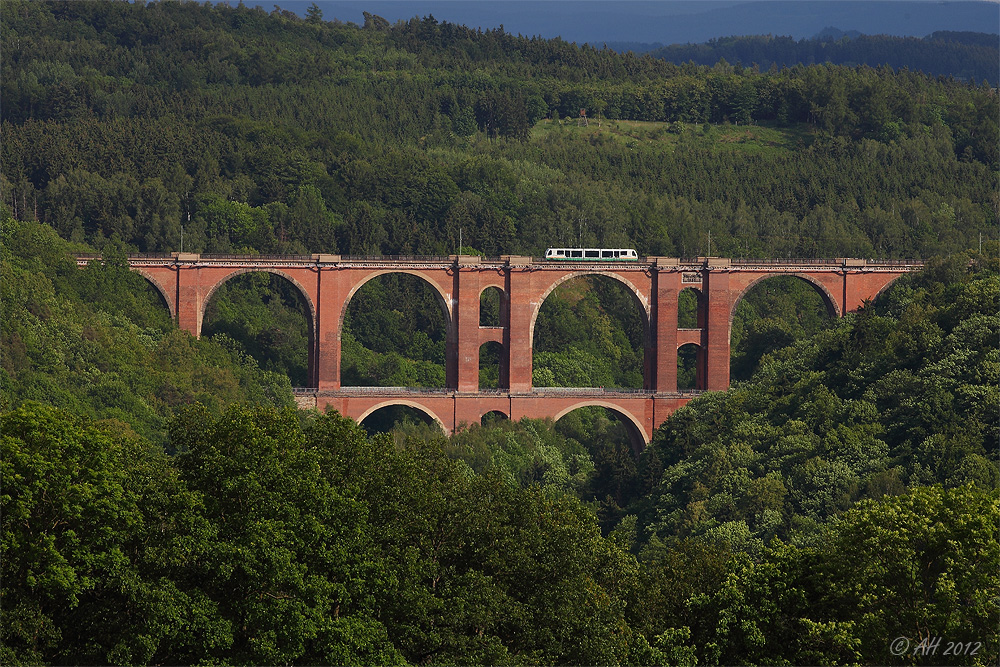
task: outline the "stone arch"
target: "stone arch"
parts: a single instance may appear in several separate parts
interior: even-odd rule
[[[395,398],[378,403],[364,411],[356,420],[359,425],[370,415],[380,409],[393,406],[400,405],[413,408],[422,412],[432,419],[441,429],[446,436],[449,435],[449,431],[442,420],[431,410],[418,402],[406,399]]]
[[[678,320],[677,325],[678,329],[704,328],[707,314],[706,309],[706,302],[705,295],[702,289],[692,286],[683,287],[678,294]],[[686,292],[693,293],[696,303],[696,309],[695,313],[696,319],[695,326],[681,326],[680,302]]]
[[[280,276],[293,285],[297,289],[307,305],[309,310],[308,316],[310,345],[314,345],[314,332],[316,320],[316,306],[308,290],[294,277],[279,269],[260,267],[235,269],[213,285],[203,298],[198,314],[198,335],[200,335],[203,319],[209,303],[216,292],[221,286],[236,276],[251,273],[269,273]]]
[[[579,408],[595,406],[605,408],[617,415],[626,426],[630,439],[630,443],[634,453],[638,456],[648,444],[650,440],[641,422],[629,411],[609,401],[595,400],[583,400],[559,411],[553,418],[553,422],[556,422],[565,415]]]
[[[452,308],[453,300],[450,294],[445,294],[437,284],[425,274],[419,271],[403,269],[386,269],[373,272],[352,286],[341,307],[337,325],[338,338],[342,335],[344,323],[350,303],[357,291],[370,281],[381,276],[391,274],[406,274],[418,277],[431,287],[443,310],[445,317],[446,335],[450,339],[452,335],[453,320],[454,320]]]
[[[650,302],[634,284],[618,274],[603,271],[591,270],[580,270],[566,275],[553,282],[539,297],[531,316],[529,327],[529,344],[532,350],[534,349],[534,336],[536,320],[543,304],[548,297],[559,285],[570,280],[588,275],[594,275],[615,280],[626,286],[633,295],[636,303],[643,314],[643,321],[644,337],[648,342],[650,333]]]
[[[480,304],[479,323],[480,327],[504,326],[505,319],[506,294],[501,286],[494,285],[487,285],[480,290],[479,297]],[[496,290],[499,294],[498,311],[496,314],[496,324],[484,323],[484,315],[487,315],[483,311],[482,306],[483,296],[490,290]],[[487,318],[492,320],[493,318]]]
[[[204,296],[199,306],[197,314],[197,337],[201,336],[205,315],[212,298],[221,286],[237,276],[254,273],[266,273],[279,276],[294,287],[305,303],[308,310],[306,315],[307,333],[307,347],[306,378],[307,386],[315,387],[317,383],[315,367],[315,359],[317,344],[317,310],[316,305],[310,293],[295,277],[277,268],[259,267],[235,269],[216,282]]]
[[[492,409],[485,412],[480,415],[480,424],[487,415],[498,415],[504,419],[510,421],[510,415],[502,410],[496,409]]]
[[[728,337],[731,338],[733,322],[738,305],[754,287],[763,282],[774,278],[785,277],[792,277],[797,278],[805,282],[815,289],[823,301],[831,318],[837,318],[842,315],[839,302],[821,282],[808,275],[800,273],[775,273],[757,278],[744,287],[732,303],[729,314],[729,328]]]
[[[175,322],[177,321],[176,306],[175,302],[169,295],[167,291],[164,287],[154,275],[140,267],[133,267],[132,270],[147,280],[158,292],[161,296],[168,310],[171,319]]]

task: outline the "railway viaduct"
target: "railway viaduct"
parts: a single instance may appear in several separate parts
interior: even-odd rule
[[[733,315],[740,300],[756,283],[776,275],[794,276],[809,283],[821,296],[831,316],[838,317],[877,297],[896,278],[921,266],[920,262],[851,259],[817,260],[741,260],[713,257],[687,258],[649,257],[630,262],[596,260],[585,262],[546,261],[520,256],[379,257],[231,255],[170,254],[129,256],[130,267],[156,286],[178,326],[199,337],[205,308],[215,291],[231,277],[250,272],[268,272],[282,276],[298,288],[309,308],[309,387],[295,390],[300,405],[334,409],[359,421],[383,406],[409,405],[425,412],[447,432],[475,422],[488,412],[500,412],[510,419],[559,417],[580,406],[599,405],[612,409],[629,428],[637,450],[648,442],[655,428],[697,392],[678,392],[676,363],[680,346],[697,345],[697,390],[726,390],[730,380],[730,337]],[[532,386],[532,356],[534,325],[544,299],[560,284],[575,277],[594,274],[617,280],[628,288],[644,320],[644,386],[641,390],[537,388]],[[446,389],[351,387],[341,385],[341,334],[348,305],[355,292],[372,278],[389,273],[407,273],[425,280],[438,296],[447,322]],[[480,346],[491,341],[501,344],[500,389],[479,390]],[[480,326],[480,297],[490,287],[501,291],[500,326]],[[694,289],[698,302],[697,328],[678,328],[678,300],[684,289]],[[80,266],[100,258],[79,256]]]

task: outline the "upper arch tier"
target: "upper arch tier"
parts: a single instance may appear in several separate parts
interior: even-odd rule
[[[711,257],[687,259],[648,257],[633,261],[558,262],[511,255],[494,258],[465,256],[355,258],[321,254],[306,256],[212,255],[176,253],[165,255],[130,255],[129,265],[156,286],[177,324],[197,337],[205,305],[218,286],[235,275],[255,271],[273,272],[292,282],[305,297],[314,334],[310,340],[310,386],[350,413],[360,398],[334,402],[340,394],[341,334],[346,306],[357,289],[375,276],[396,272],[416,275],[431,284],[447,316],[446,398],[421,397],[417,391],[399,387],[400,397],[419,403],[437,415],[447,431],[462,423],[474,423],[486,410],[500,410],[515,420],[525,416],[543,416],[557,404],[550,391],[536,392],[531,383],[533,324],[544,298],[561,282],[583,275],[603,275],[627,285],[647,320],[645,388],[633,398],[613,398],[614,409],[624,410],[641,422],[647,434],[669,415],[669,410],[654,410],[653,405],[681,405],[689,395],[677,393],[677,347],[696,341],[704,356],[706,390],[724,390],[729,386],[730,322],[738,301],[754,284],[769,277],[787,275],[805,280],[820,292],[832,314],[841,315],[859,309],[901,276],[924,266],[920,261],[876,261],[859,259],[743,260]],[[502,345],[501,388],[482,393],[478,388],[479,347],[490,340]],[[678,330],[678,301],[681,291],[693,287],[701,296],[699,329]],[[489,286],[501,289],[501,327],[480,325],[480,294]],[[100,257],[78,256],[80,266]]]

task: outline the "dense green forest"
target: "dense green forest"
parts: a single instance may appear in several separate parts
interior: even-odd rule
[[[875,68],[886,66],[898,70],[905,68],[930,75],[991,82],[994,86],[1000,79],[1000,37],[996,34],[938,31],[923,38],[882,35],[845,34],[829,30],[814,38],[797,40],[786,36],[738,36],[715,39],[703,44],[676,44],[651,50],[649,55],[679,64],[689,62],[711,66],[722,60],[750,65],[766,70],[772,67],[829,63],[836,65],[865,65]]]
[[[15,217],[44,220],[66,238],[101,246],[113,236],[141,251],[178,250],[182,226],[187,251],[338,252],[345,254],[449,254],[460,237],[480,252],[538,254],[551,244],[630,246],[647,255],[706,255],[709,231],[714,254],[737,256],[924,256],[964,249],[996,233],[997,102],[993,88],[887,69],[819,65],[762,73],[746,67],[675,65],[657,59],[440,23],[429,17],[391,25],[371,15],[363,26],[301,20],[287,12],[182,3],[37,3],[11,1],[3,4],[2,131],[5,137],[0,184]],[[585,128],[577,120],[582,108],[591,119]]]
[[[361,26],[248,7],[175,2],[38,3],[0,2],[4,58],[0,66],[0,439],[0,660],[5,664],[911,664],[997,664],[1000,615],[1000,455],[1000,275],[997,96],[987,84],[883,67],[804,65],[782,68],[684,64],[420,19],[391,24],[369,13]],[[391,415],[359,426],[334,414],[295,410],[291,387],[305,385],[308,324],[300,295],[280,278],[250,273],[228,282],[207,305],[201,339],[177,329],[155,289],[127,268],[126,253],[179,251],[188,252],[439,254],[462,253],[539,255],[548,245],[622,245],[650,255],[698,256],[714,255],[920,257],[930,261],[859,312],[831,321],[813,290],[796,279],[765,281],[742,301],[733,320],[732,390],[699,396],[665,423],[642,453],[632,450],[625,426],[603,407],[577,410],[557,421],[487,419],[446,438],[432,425]],[[535,385],[642,387],[643,316],[617,282],[590,277],[565,282],[543,302],[535,328]],[[359,289],[346,313],[342,380],[348,385],[444,386],[445,316],[434,293],[413,276],[386,276]],[[486,345],[480,386],[498,387],[500,350]],[[500,299],[486,291],[481,324],[500,325]],[[693,326],[695,305],[688,291],[680,303],[680,326]],[[97,250],[105,259],[79,269],[69,254]],[[913,652],[929,636],[945,641],[934,655]],[[681,354],[681,384],[691,386],[693,358]]]

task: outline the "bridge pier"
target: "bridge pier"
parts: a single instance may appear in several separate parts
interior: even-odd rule
[[[714,265],[710,259],[705,272],[707,307],[707,342],[704,353],[706,371],[705,380],[706,389],[718,391],[727,389],[730,381],[730,331],[731,315],[734,304],[732,300],[733,295],[730,283],[730,273],[724,269],[729,265],[727,259],[724,265],[721,261]]]

